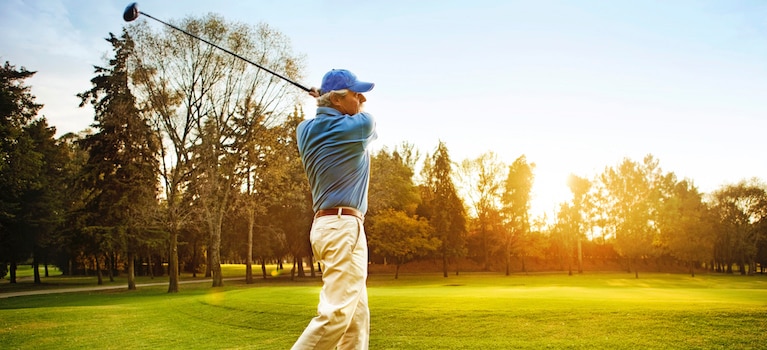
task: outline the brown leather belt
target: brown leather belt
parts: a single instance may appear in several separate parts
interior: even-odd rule
[[[317,211],[314,217],[317,218],[324,216],[337,215],[345,215],[354,216],[364,221],[364,217],[360,211],[352,208],[342,207],[344,208],[340,208],[322,209]]]

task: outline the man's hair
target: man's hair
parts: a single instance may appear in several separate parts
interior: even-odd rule
[[[335,95],[336,96],[340,96],[342,97],[346,95],[350,91],[346,89],[341,89],[343,90],[333,90],[329,92],[325,93],[324,93],[319,97],[317,99],[317,106],[320,107],[333,107],[332,103],[331,102],[331,96]]]

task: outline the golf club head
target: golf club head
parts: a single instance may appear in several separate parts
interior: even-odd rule
[[[123,18],[126,22],[130,22],[138,18],[140,13],[138,9],[138,6],[136,2],[129,4],[125,9],[125,10],[123,14]]]

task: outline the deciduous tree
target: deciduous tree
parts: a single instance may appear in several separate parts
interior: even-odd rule
[[[659,224],[661,225],[661,240],[668,248],[671,254],[688,265],[691,276],[695,277],[695,267],[702,262],[707,262],[713,260],[714,242],[714,228],[716,224],[713,220],[709,209],[703,201],[703,196],[690,181],[684,180],[674,184],[672,195],[664,201],[660,216]]]
[[[506,167],[493,152],[487,152],[474,159],[467,159],[462,162],[458,172],[462,188],[475,219],[474,234],[479,244],[481,262],[485,270],[490,270],[490,257],[502,243],[502,225],[500,213],[502,193]]]
[[[629,271],[634,270],[636,279],[638,278],[637,261],[642,258],[653,254],[653,245],[657,241],[659,232],[658,221],[658,211],[661,201],[661,184],[662,174],[657,161],[652,155],[648,155],[639,163],[626,159],[615,168],[610,167],[600,176],[600,180],[607,192],[609,200],[605,208],[609,222],[608,228],[614,234],[617,250],[628,262]]]
[[[168,229],[171,233],[170,292],[177,291],[177,239],[180,225],[184,218],[184,208],[179,200],[188,191],[193,192],[203,215],[210,237],[208,252],[211,259],[209,267],[213,273],[213,286],[223,285],[220,267],[220,244],[223,219],[231,203],[231,192],[239,189],[243,174],[236,171],[240,159],[236,153],[237,138],[241,136],[238,120],[265,116],[270,119],[258,121],[267,125],[276,125],[289,113],[298,91],[283,81],[264,71],[251,66],[206,44],[175,31],[167,30],[159,34],[152,31],[140,20],[129,28],[136,33],[138,51],[134,77],[142,89],[141,99],[152,113],[159,132],[168,143],[169,153],[163,157],[163,178],[165,185]],[[255,28],[238,23],[228,23],[215,14],[201,19],[186,18],[178,26],[193,34],[203,37],[244,57],[249,57],[260,64],[293,80],[299,80],[302,68],[301,58],[292,53],[287,38],[264,23]]]
[[[732,273],[732,265],[737,264],[740,268],[740,274],[753,273],[756,269],[756,258],[759,252],[759,245],[766,233],[764,223],[767,216],[767,191],[762,183],[755,179],[748,181],[742,181],[737,184],[725,186],[712,194],[712,206],[718,222],[716,236],[717,257],[726,267],[726,272]]]
[[[395,265],[395,279],[398,279],[399,272],[401,265],[410,261],[415,258],[425,256],[434,251],[440,246],[441,241],[432,235],[432,228],[426,219],[408,215],[404,212],[391,209],[381,210],[375,222],[371,227],[371,231],[380,233],[372,236],[369,242],[375,252],[391,259]]]
[[[515,242],[525,241],[524,236],[529,233],[530,229],[529,214],[531,193],[534,180],[533,170],[536,164],[527,162],[526,156],[522,155],[515,160],[509,167],[507,177],[504,183],[503,193],[501,199],[502,207],[501,212],[503,216],[504,224],[504,234],[503,241],[505,264],[505,272],[507,276],[510,275],[511,256],[513,252]],[[525,245],[519,245],[520,255],[525,256]]]

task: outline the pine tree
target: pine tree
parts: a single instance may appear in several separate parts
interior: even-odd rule
[[[133,41],[126,32],[119,38],[110,32],[109,40],[115,52],[115,57],[109,61],[109,68],[95,67],[96,76],[91,80],[93,88],[78,95],[82,100],[81,106],[91,102],[95,110],[95,121],[92,127],[99,132],[84,138],[80,143],[89,153],[89,158],[83,170],[84,185],[93,190],[85,208],[90,215],[86,222],[94,236],[95,254],[111,253],[110,249],[127,252],[129,275],[129,289],[136,288],[132,268],[137,250],[151,241],[162,238],[156,236],[156,231],[151,229],[149,214],[156,204],[158,184],[157,180],[159,145],[149,124],[136,106],[136,100],[130,90],[127,69],[128,58],[132,53]]]
[[[434,155],[428,159],[424,167],[424,176],[426,183],[422,192],[423,204],[417,212],[422,216],[427,217],[436,237],[442,242],[438,251],[443,263],[443,276],[448,277],[448,263],[450,258],[456,258],[465,254],[466,215],[462,200],[458,195],[452,179],[453,168],[446,145],[441,141]]]
[[[6,275],[6,264],[10,263],[11,284],[16,282],[16,263],[28,259],[32,251],[33,239],[26,233],[28,224],[24,222],[24,198],[32,191],[39,189],[38,175],[42,166],[43,156],[35,148],[35,142],[28,130],[42,105],[35,103],[35,97],[31,95],[29,86],[23,85],[25,80],[32,77],[36,72],[26,70],[23,66],[19,71],[7,61],[0,69],[0,276]]]

